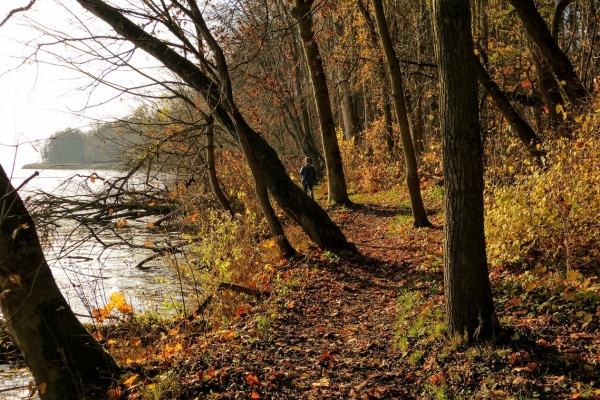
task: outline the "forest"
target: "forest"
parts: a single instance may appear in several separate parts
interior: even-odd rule
[[[100,123],[89,133],[68,129],[56,133],[41,152],[44,163],[61,163],[107,161],[121,173],[106,177],[98,167],[72,180],[80,189],[76,197],[42,192],[23,199],[0,167],[0,362],[27,365],[34,378],[26,389],[42,399],[589,399],[600,398],[600,228],[599,101],[600,51],[600,3],[595,0],[243,0],[232,1],[168,0],[76,0],[77,6],[58,0],[74,19],[60,28],[40,20],[32,0],[3,18],[0,31],[18,22],[39,33],[24,62],[44,59],[135,97],[137,106],[127,117]],[[155,253],[134,267],[147,271],[147,261],[163,258],[177,278],[163,284],[172,294],[171,314],[136,312],[128,293],[106,293],[106,304],[88,306],[86,323],[80,322],[56,284],[44,251],[56,228],[66,225],[90,242]],[[307,194],[299,172],[307,156],[318,175],[313,198]],[[133,230],[154,235],[158,239],[139,244],[124,234]],[[139,84],[118,82],[115,71],[125,71],[145,79]],[[118,158],[99,160],[101,147]],[[108,231],[118,244],[102,239]]]
[[[42,168],[50,166],[65,168],[73,168],[82,169],[86,168],[99,169],[118,169],[124,159],[121,152],[128,149],[136,139],[132,134],[118,133],[119,126],[112,124],[104,124],[85,132],[80,129],[69,128],[56,132],[49,138],[45,140],[41,148],[40,155],[41,159],[39,163],[25,165],[24,168],[29,169]]]

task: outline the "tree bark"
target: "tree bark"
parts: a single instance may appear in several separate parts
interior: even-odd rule
[[[255,153],[259,165],[270,193],[286,213],[299,224],[311,239],[321,248],[334,251],[343,250],[357,252],[356,247],[347,241],[340,229],[330,218],[328,214],[297,185],[293,183],[273,148],[242,119],[241,121],[248,136],[249,143]],[[150,35],[134,23],[122,15],[120,11],[100,0],[77,0],[80,5],[110,25],[117,33],[161,62],[167,68],[176,74],[185,82],[201,94],[210,108],[212,115],[229,134],[239,140],[232,117],[222,104],[221,92],[219,85],[206,76],[194,63],[177,53],[164,42]]]
[[[512,105],[498,86],[491,78],[486,70],[476,56],[474,56],[474,62],[477,78],[482,86],[484,87],[504,117],[509,123],[519,138],[524,144],[529,152],[533,156],[538,157],[544,154],[539,148],[541,144],[541,140],[526,121],[516,112]]]
[[[315,39],[314,26],[311,13],[311,7],[315,0],[295,0],[292,15],[296,20],[299,33],[303,46],[305,59],[308,68],[318,115],[328,180],[328,203],[333,204],[350,205],[351,201],[348,196],[341,155],[337,139],[333,115],[326,78],[319,47]]]
[[[440,104],[445,196],[444,253],[444,282],[448,327],[451,334],[468,335],[468,340],[490,338],[498,331],[499,325],[494,308],[487,266],[484,230],[483,187],[483,155],[479,124],[477,77],[473,58],[473,42],[470,25],[470,0],[433,0],[433,16],[440,81]]]
[[[431,225],[427,217],[420,190],[420,181],[416,156],[411,135],[407,112],[401,72],[398,60],[392,44],[390,35],[381,0],[373,0],[375,15],[381,43],[386,59],[388,70],[392,84],[392,95],[397,119],[400,129],[400,133],[406,165],[406,182],[408,187],[415,227],[426,227]]]
[[[563,88],[567,96],[574,106],[579,107],[584,107],[588,99],[588,94],[574,70],[572,63],[558,45],[557,41],[553,38],[546,23],[539,13],[535,5],[533,0],[509,0],[511,4],[515,9],[523,23],[525,29],[530,37],[539,49],[541,53],[553,70],[559,82],[564,82]]]
[[[9,332],[19,347],[38,387],[46,389],[39,391],[41,399],[75,399],[104,397],[103,393],[94,394],[94,389],[110,387],[120,369],[114,360],[86,330],[73,313],[56,284],[41,248],[34,223],[17,192],[13,188],[4,170],[0,165],[0,307]]]
[[[551,35],[558,44],[558,34],[561,20],[566,9],[574,0],[560,0],[556,7],[552,20],[551,25]]]
[[[207,122],[206,132],[207,140],[206,157],[209,177],[210,183],[213,189],[216,198],[222,208],[232,216],[233,216],[233,211],[227,198],[220,187],[217,176],[216,171],[214,152],[214,120],[211,116]]]

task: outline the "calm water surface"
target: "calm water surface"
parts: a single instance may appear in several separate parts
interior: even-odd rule
[[[141,270],[134,266],[154,252],[141,249],[131,249],[124,246],[116,246],[106,250],[92,239],[79,243],[85,237],[83,232],[73,231],[73,225],[65,222],[44,246],[44,253],[59,287],[75,313],[84,321],[89,321],[90,310],[106,305],[112,293],[121,292],[133,306],[136,312],[149,311],[166,313],[164,304],[180,298],[175,285],[165,285],[163,281],[174,281],[175,275],[166,261],[160,258],[145,265],[147,269]],[[58,186],[71,176],[75,185],[89,179],[90,171],[84,170],[44,170],[20,191],[22,198],[27,197],[35,189],[62,195],[71,195],[69,187]],[[16,399],[27,398],[28,390],[24,388],[32,379],[28,371],[0,364],[0,399]],[[146,231],[146,221],[129,221],[131,228],[122,230],[121,235],[133,243],[141,244],[151,241],[169,240],[169,237],[160,238]],[[35,170],[16,170],[11,181],[16,187],[33,174]],[[116,176],[116,171],[102,171],[98,173],[105,177]],[[109,243],[116,240],[106,233],[101,239]],[[97,179],[95,184],[100,188],[103,183]],[[22,388],[9,391],[10,388]]]

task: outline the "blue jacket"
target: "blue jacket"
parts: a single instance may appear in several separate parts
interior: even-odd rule
[[[307,184],[311,185],[315,183],[316,179],[316,171],[314,166],[310,164],[304,164],[300,170],[300,174],[302,177],[302,184]]]

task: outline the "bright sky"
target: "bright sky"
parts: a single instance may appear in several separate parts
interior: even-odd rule
[[[67,31],[74,25],[73,17],[60,5],[58,0],[38,0],[32,9],[24,13],[16,15],[0,29],[0,163],[9,172],[16,154],[14,145],[19,144],[15,166],[18,170],[23,164],[38,161],[40,140],[47,138],[57,131],[71,127],[86,129],[92,119],[105,120],[109,117],[121,117],[128,114],[135,104],[126,100],[117,100],[98,106],[86,109],[86,105],[98,105],[115,96],[116,91],[100,85],[92,92],[81,89],[91,82],[89,78],[60,66],[32,62],[19,66],[22,62],[22,56],[32,53],[24,44],[40,36],[24,18],[34,19],[44,25],[58,28]],[[26,6],[30,0],[0,0],[0,22],[13,8]],[[87,17],[77,3],[70,0],[64,0],[80,19]],[[94,24],[102,28],[103,23],[95,19]],[[53,50],[57,52],[64,50],[58,47]],[[127,79],[137,79],[128,75]]]

